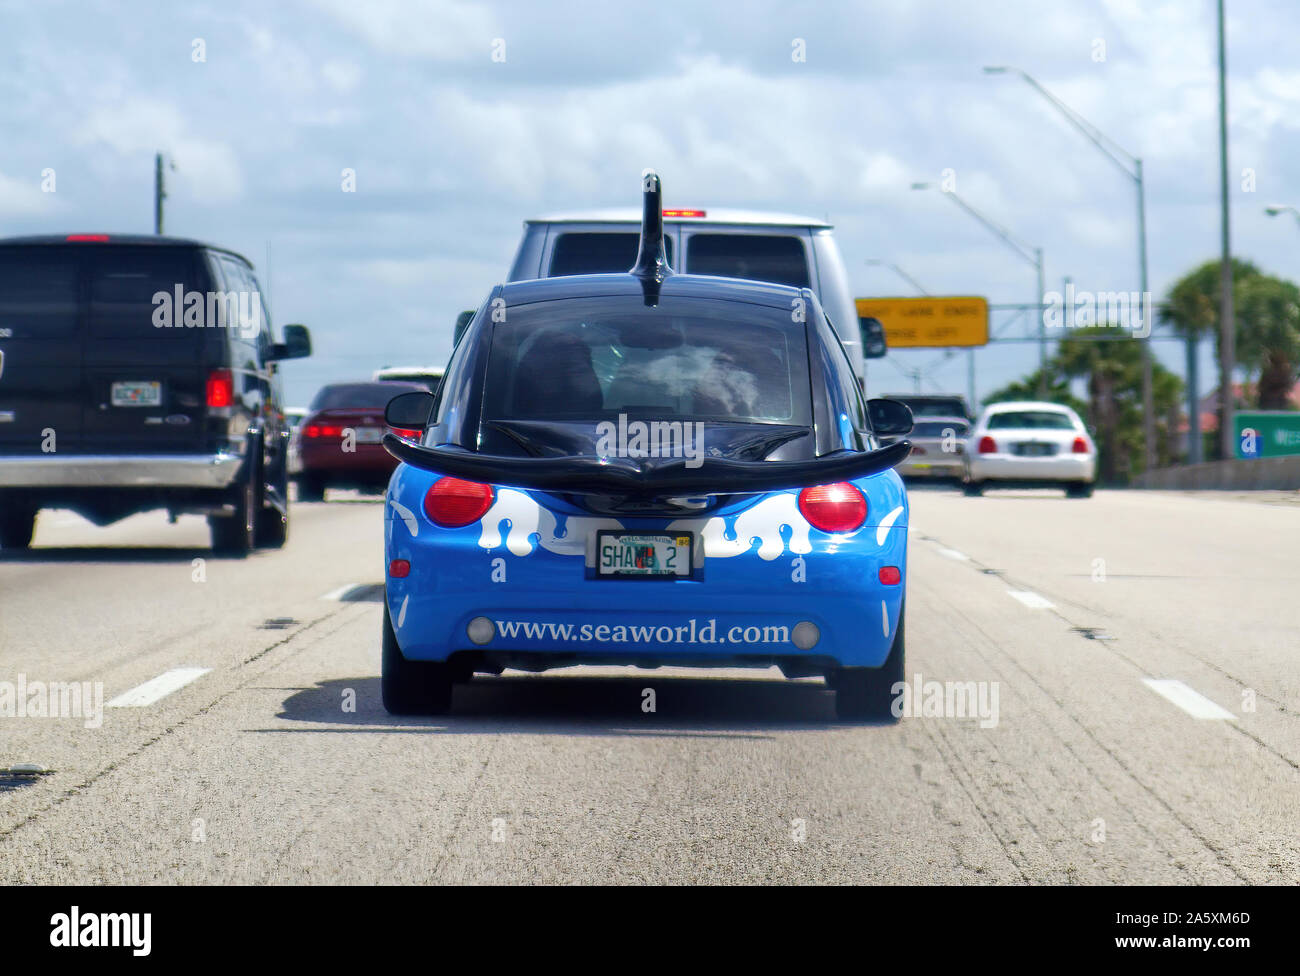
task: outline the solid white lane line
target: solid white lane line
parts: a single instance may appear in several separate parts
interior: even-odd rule
[[[1038,594],[1031,591],[1021,591],[1008,589],[1008,594],[1029,608],[1038,609],[1046,609],[1053,608],[1054,604]]]
[[[1174,679],[1165,679],[1143,678],[1143,683],[1157,693],[1195,718],[1204,719],[1236,721],[1236,716],[1182,682]]]
[[[318,599],[327,600],[341,601],[356,589],[365,586],[365,584],[351,583],[340,587],[323,595]]]
[[[211,670],[210,668],[189,667],[170,670],[106,702],[105,707],[143,707],[154,703],[171,693],[194,681]]]

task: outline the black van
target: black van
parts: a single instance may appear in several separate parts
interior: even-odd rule
[[[288,532],[287,452],[289,438],[277,362],[311,354],[309,333],[302,325],[287,325],[277,343],[251,262],[234,252],[189,240],[152,236],[74,234],[0,239],[0,548],[29,547],[39,509],[68,507],[100,526],[149,509],[208,515],[214,549],[241,554],[255,546],[282,547]]]

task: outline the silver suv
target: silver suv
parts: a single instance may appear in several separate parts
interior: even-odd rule
[[[810,288],[818,297],[827,316],[841,340],[860,378],[864,376],[864,359],[885,355],[883,335],[874,319],[860,324],[844,265],[832,234],[832,224],[812,218],[759,211],[729,210],[664,209],[665,243],[669,263],[675,270],[693,274],[750,279]],[[511,281],[581,274],[626,272],[636,261],[641,214],[628,208],[547,215],[525,221],[523,237],[507,280]]]

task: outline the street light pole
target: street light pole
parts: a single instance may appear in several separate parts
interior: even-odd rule
[[[1231,428],[1231,419],[1235,405],[1232,387],[1232,378],[1235,362],[1235,330],[1233,284],[1233,273],[1231,260],[1228,173],[1225,18],[1223,0],[1217,1],[1218,53],[1219,137],[1220,146],[1221,222],[1220,370],[1220,458],[1226,461],[1234,456],[1234,432]]]
[[[1038,323],[1040,360],[1039,381],[1039,394],[1041,399],[1046,399],[1047,391],[1046,375],[1047,345],[1045,322],[1042,305],[1045,287],[1043,251],[1041,247],[1032,247],[1024,243],[969,204],[954,191],[941,188],[941,192],[987,228],[1023,259],[1034,266],[1036,271],[1037,295],[1032,305],[1036,310]],[[927,182],[913,182],[912,190],[925,190],[934,188],[934,184]]]
[[[1148,291],[1146,233],[1143,168],[1141,159],[1126,151],[1045,88],[1024,70],[1003,66],[985,66],[985,74],[1017,74],[1049,102],[1079,131],[1136,183],[1138,218],[1138,241],[1140,284],[1140,303],[1146,302]],[[1142,369],[1143,422],[1147,471],[1154,467],[1156,457],[1152,359],[1149,342],[1144,339],[1140,344]],[[1189,389],[1189,414],[1195,414],[1195,389]],[[1154,322],[1143,322],[1149,334]],[[1155,303],[1149,303],[1148,311],[1152,311]]]

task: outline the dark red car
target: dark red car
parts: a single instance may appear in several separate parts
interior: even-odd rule
[[[402,393],[427,391],[427,387],[411,382],[372,381],[326,385],[320,390],[309,406],[309,412],[298,430],[301,470],[297,476],[299,501],[321,501],[326,488],[352,488],[369,491],[384,490],[398,462],[382,446],[383,435],[388,429],[384,420],[384,410],[389,400]],[[395,431],[401,436],[419,437],[420,431]]]

